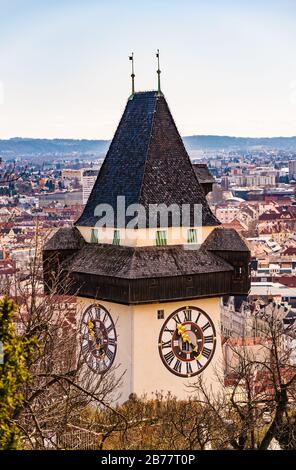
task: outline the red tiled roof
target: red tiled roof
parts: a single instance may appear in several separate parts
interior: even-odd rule
[[[233,221],[228,223],[224,223],[223,226],[225,228],[233,228],[239,231],[244,230],[246,230],[245,229],[241,223],[241,222],[235,219]]]
[[[283,256],[291,256],[296,255],[296,247],[287,247],[282,253]]]
[[[13,260],[7,259],[3,259],[5,260],[0,260],[0,276],[11,275],[13,275],[15,272],[15,263]]]

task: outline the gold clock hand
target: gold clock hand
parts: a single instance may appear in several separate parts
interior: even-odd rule
[[[183,342],[188,342],[188,343],[193,345],[193,343],[191,341],[189,336],[186,332],[186,326],[182,324],[177,324],[177,328],[179,336],[181,336]]]
[[[196,346],[190,339],[189,335],[187,334],[186,333],[186,326],[182,324],[177,324],[177,330],[179,335],[184,343],[187,342],[193,347],[193,352],[198,353],[198,347],[197,343]],[[197,359],[199,358],[201,354],[200,354],[195,358]]]
[[[186,332],[186,326],[182,324],[177,324],[177,328],[179,336],[181,336],[182,342],[186,343],[187,342],[193,347],[195,346],[192,342],[189,336]]]
[[[186,326],[182,324],[177,324],[177,326],[178,334],[182,336],[183,335],[184,335],[186,330]]]
[[[88,326],[90,335],[94,338],[96,345],[96,349],[100,350],[99,351],[100,356],[105,356],[105,354],[104,347],[103,347],[101,339],[96,337],[96,334],[94,330],[94,325],[93,321],[89,320],[88,321]]]
[[[88,320],[88,326],[89,332],[92,337],[95,337],[94,326],[93,322],[90,320]]]

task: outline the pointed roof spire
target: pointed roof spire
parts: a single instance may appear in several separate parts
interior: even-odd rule
[[[132,99],[135,93],[135,82],[134,63],[134,53],[132,52],[133,53],[129,56],[129,60],[133,63],[131,63],[131,68],[132,74],[131,72],[132,84],[132,93],[129,99]]]
[[[156,58],[157,56],[158,66],[157,72],[158,76],[158,94],[159,96],[163,96],[163,94],[161,90],[160,76],[161,72],[160,67],[159,50],[160,49],[157,49]]]
[[[78,226],[94,227],[100,218],[96,213],[96,207],[100,204],[107,204],[113,208],[114,224],[108,221],[109,227],[126,227],[133,216],[127,215],[125,211],[121,212],[118,203],[118,196],[125,196],[125,208],[133,204],[140,204],[144,207],[146,227],[153,228],[149,219],[150,204],[165,204],[169,206],[176,203],[180,208],[184,204],[189,204],[190,214],[190,226],[194,228],[194,209],[196,204],[202,207],[202,226],[216,226],[220,224],[211,211],[202,188],[199,183],[187,152],[175,124],[164,96],[160,96],[156,90],[146,92],[136,92],[128,102],[94,186],[83,212],[76,224]],[[168,221],[170,227],[175,223],[173,219]]]

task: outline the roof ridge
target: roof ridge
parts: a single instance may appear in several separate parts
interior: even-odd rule
[[[176,162],[180,164],[176,171],[180,171],[180,175],[182,175],[182,162],[184,167],[188,174],[188,180],[185,185],[191,189],[192,201],[186,201],[186,189],[183,182],[182,194],[177,192],[177,188],[171,189],[169,195],[178,200],[167,202],[168,205],[176,203],[180,206],[185,203],[192,205],[198,202],[206,211],[208,215],[202,214],[203,225],[220,225],[220,223],[212,212],[208,203],[201,185],[199,181],[188,153],[179,132],[175,121],[165,97],[161,96],[157,96],[155,109],[151,127],[151,134],[149,138],[149,147],[147,147],[147,157],[145,161],[145,169],[143,176],[140,197],[140,203],[143,202],[143,185],[145,178],[149,178],[149,173],[146,171],[149,160],[149,155],[151,155],[151,148],[153,143],[153,139],[157,140],[159,132],[156,128],[157,123],[156,119],[161,119],[162,114],[166,115],[159,125],[166,126],[165,132],[162,128],[164,136],[164,143],[170,131],[172,135],[167,141],[167,148],[169,145],[168,140],[176,139],[171,150],[172,154],[176,148],[178,156],[172,159],[171,165]],[[170,155],[166,155],[167,149],[163,148],[162,153],[166,158]],[[150,178],[152,170],[157,171],[153,165],[150,165]],[[166,172],[165,166],[159,168],[161,172]],[[159,142],[154,142],[155,148],[159,147]],[[192,213],[190,219],[190,225],[192,225]],[[169,174],[169,179],[173,175]],[[170,161],[167,166],[170,167]],[[180,150],[178,154],[178,147]],[[154,182],[151,180],[150,184]],[[163,103],[163,108],[161,108]],[[170,179],[168,181],[170,184]],[[192,184],[194,179],[194,184]]]
[[[143,186],[143,184],[145,176],[145,172],[147,163],[147,159],[151,143],[152,134],[153,130],[153,127],[155,119],[156,112],[156,108],[158,97],[157,95],[156,97],[154,109],[153,116],[151,123],[151,131],[149,137],[146,154],[143,171],[142,177],[139,194],[139,202],[141,199],[142,192]]]

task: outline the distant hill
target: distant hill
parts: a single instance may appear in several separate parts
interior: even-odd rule
[[[84,140],[64,139],[41,139],[19,138],[14,138],[7,140],[0,140],[0,154],[7,157],[24,156],[31,156],[56,154],[56,155],[80,153],[91,154],[102,154],[106,152],[110,142],[106,140],[90,140],[82,139]]]
[[[260,138],[238,137],[208,135],[195,135],[193,136],[189,136],[183,137],[184,142],[188,150],[225,149],[239,149],[243,150],[247,149],[251,149],[255,147],[259,147],[271,149],[275,149],[296,150],[296,136],[290,137],[273,137],[269,138],[265,137]]]
[[[96,155],[100,155],[105,154],[111,141],[105,140],[96,140],[54,139],[12,138],[7,140],[0,140],[0,155],[7,158],[13,158],[19,156],[57,156],[66,155],[75,157],[75,154]],[[257,148],[278,149],[296,151],[296,136],[290,137],[254,138],[206,135],[184,136],[183,139],[188,151],[201,150],[229,150],[233,149],[240,150],[245,150]]]

